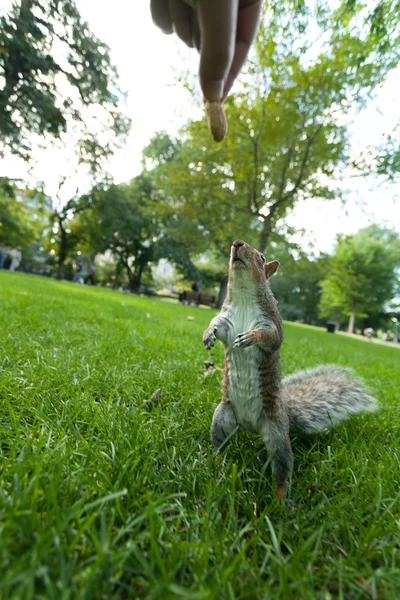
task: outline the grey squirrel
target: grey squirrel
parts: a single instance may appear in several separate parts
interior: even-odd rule
[[[273,462],[276,478],[278,497],[282,499],[285,484],[289,476],[292,464],[292,454],[289,432],[294,431],[313,433],[336,424],[351,415],[359,412],[376,410],[378,404],[360,381],[352,377],[352,370],[331,365],[326,365],[298,372],[281,380],[280,367],[280,350],[283,340],[282,319],[268,281],[280,265],[276,260],[266,263],[263,254],[241,240],[236,240],[231,247],[227,296],[219,314],[213,319],[203,335],[203,344],[208,351],[213,345],[215,340],[219,340],[225,345],[225,364],[222,384],[223,398],[213,414],[210,436],[215,447],[221,448],[238,428],[260,435],[268,451],[274,454]]]

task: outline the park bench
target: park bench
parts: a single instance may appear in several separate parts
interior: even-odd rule
[[[198,306],[201,304],[215,308],[217,303],[217,299],[215,295],[213,295],[203,292],[197,292],[190,290],[184,290],[179,293],[179,299],[180,303],[190,305],[192,302]]]

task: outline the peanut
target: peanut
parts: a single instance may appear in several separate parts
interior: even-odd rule
[[[213,138],[217,142],[221,142],[224,138],[227,132],[227,123],[224,111],[222,105],[218,102],[210,102],[206,101],[205,106],[209,128]]]

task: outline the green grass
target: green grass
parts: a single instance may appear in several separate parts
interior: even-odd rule
[[[283,353],[283,373],[326,362],[352,366],[363,376],[382,405],[381,413],[358,417],[319,437],[293,438],[294,468],[284,505],[275,501],[267,453],[256,436],[240,435],[220,457],[211,449],[209,430],[213,409],[220,396],[220,372],[203,378],[203,361],[211,356],[202,348],[201,334],[215,311],[175,305],[157,300],[0,271],[0,598],[99,599],[168,598],[202,599],[221,598],[305,599],[354,598],[396,599],[400,597],[399,382],[400,352],[393,349],[286,323]],[[142,403],[160,386],[164,394],[160,406],[149,413],[142,409]],[[217,365],[222,366],[223,350],[220,344],[210,353]]]

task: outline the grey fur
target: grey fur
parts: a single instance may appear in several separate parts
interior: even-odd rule
[[[238,429],[237,419],[234,413],[230,402],[220,403],[215,410],[212,421],[211,430],[211,439],[214,446],[222,449],[232,436]]]
[[[277,487],[284,485],[288,478],[293,463],[293,459],[291,445],[289,437],[289,424],[287,416],[283,411],[273,423],[265,419],[263,428],[261,428],[260,435],[268,452],[273,458],[273,469],[275,473]]]
[[[287,410],[291,431],[299,431],[309,434],[334,426],[354,414],[362,412],[372,412],[378,409],[377,402],[368,392],[367,388],[355,375],[351,369],[330,365],[324,365],[305,370],[283,378],[282,383],[282,401]]]

